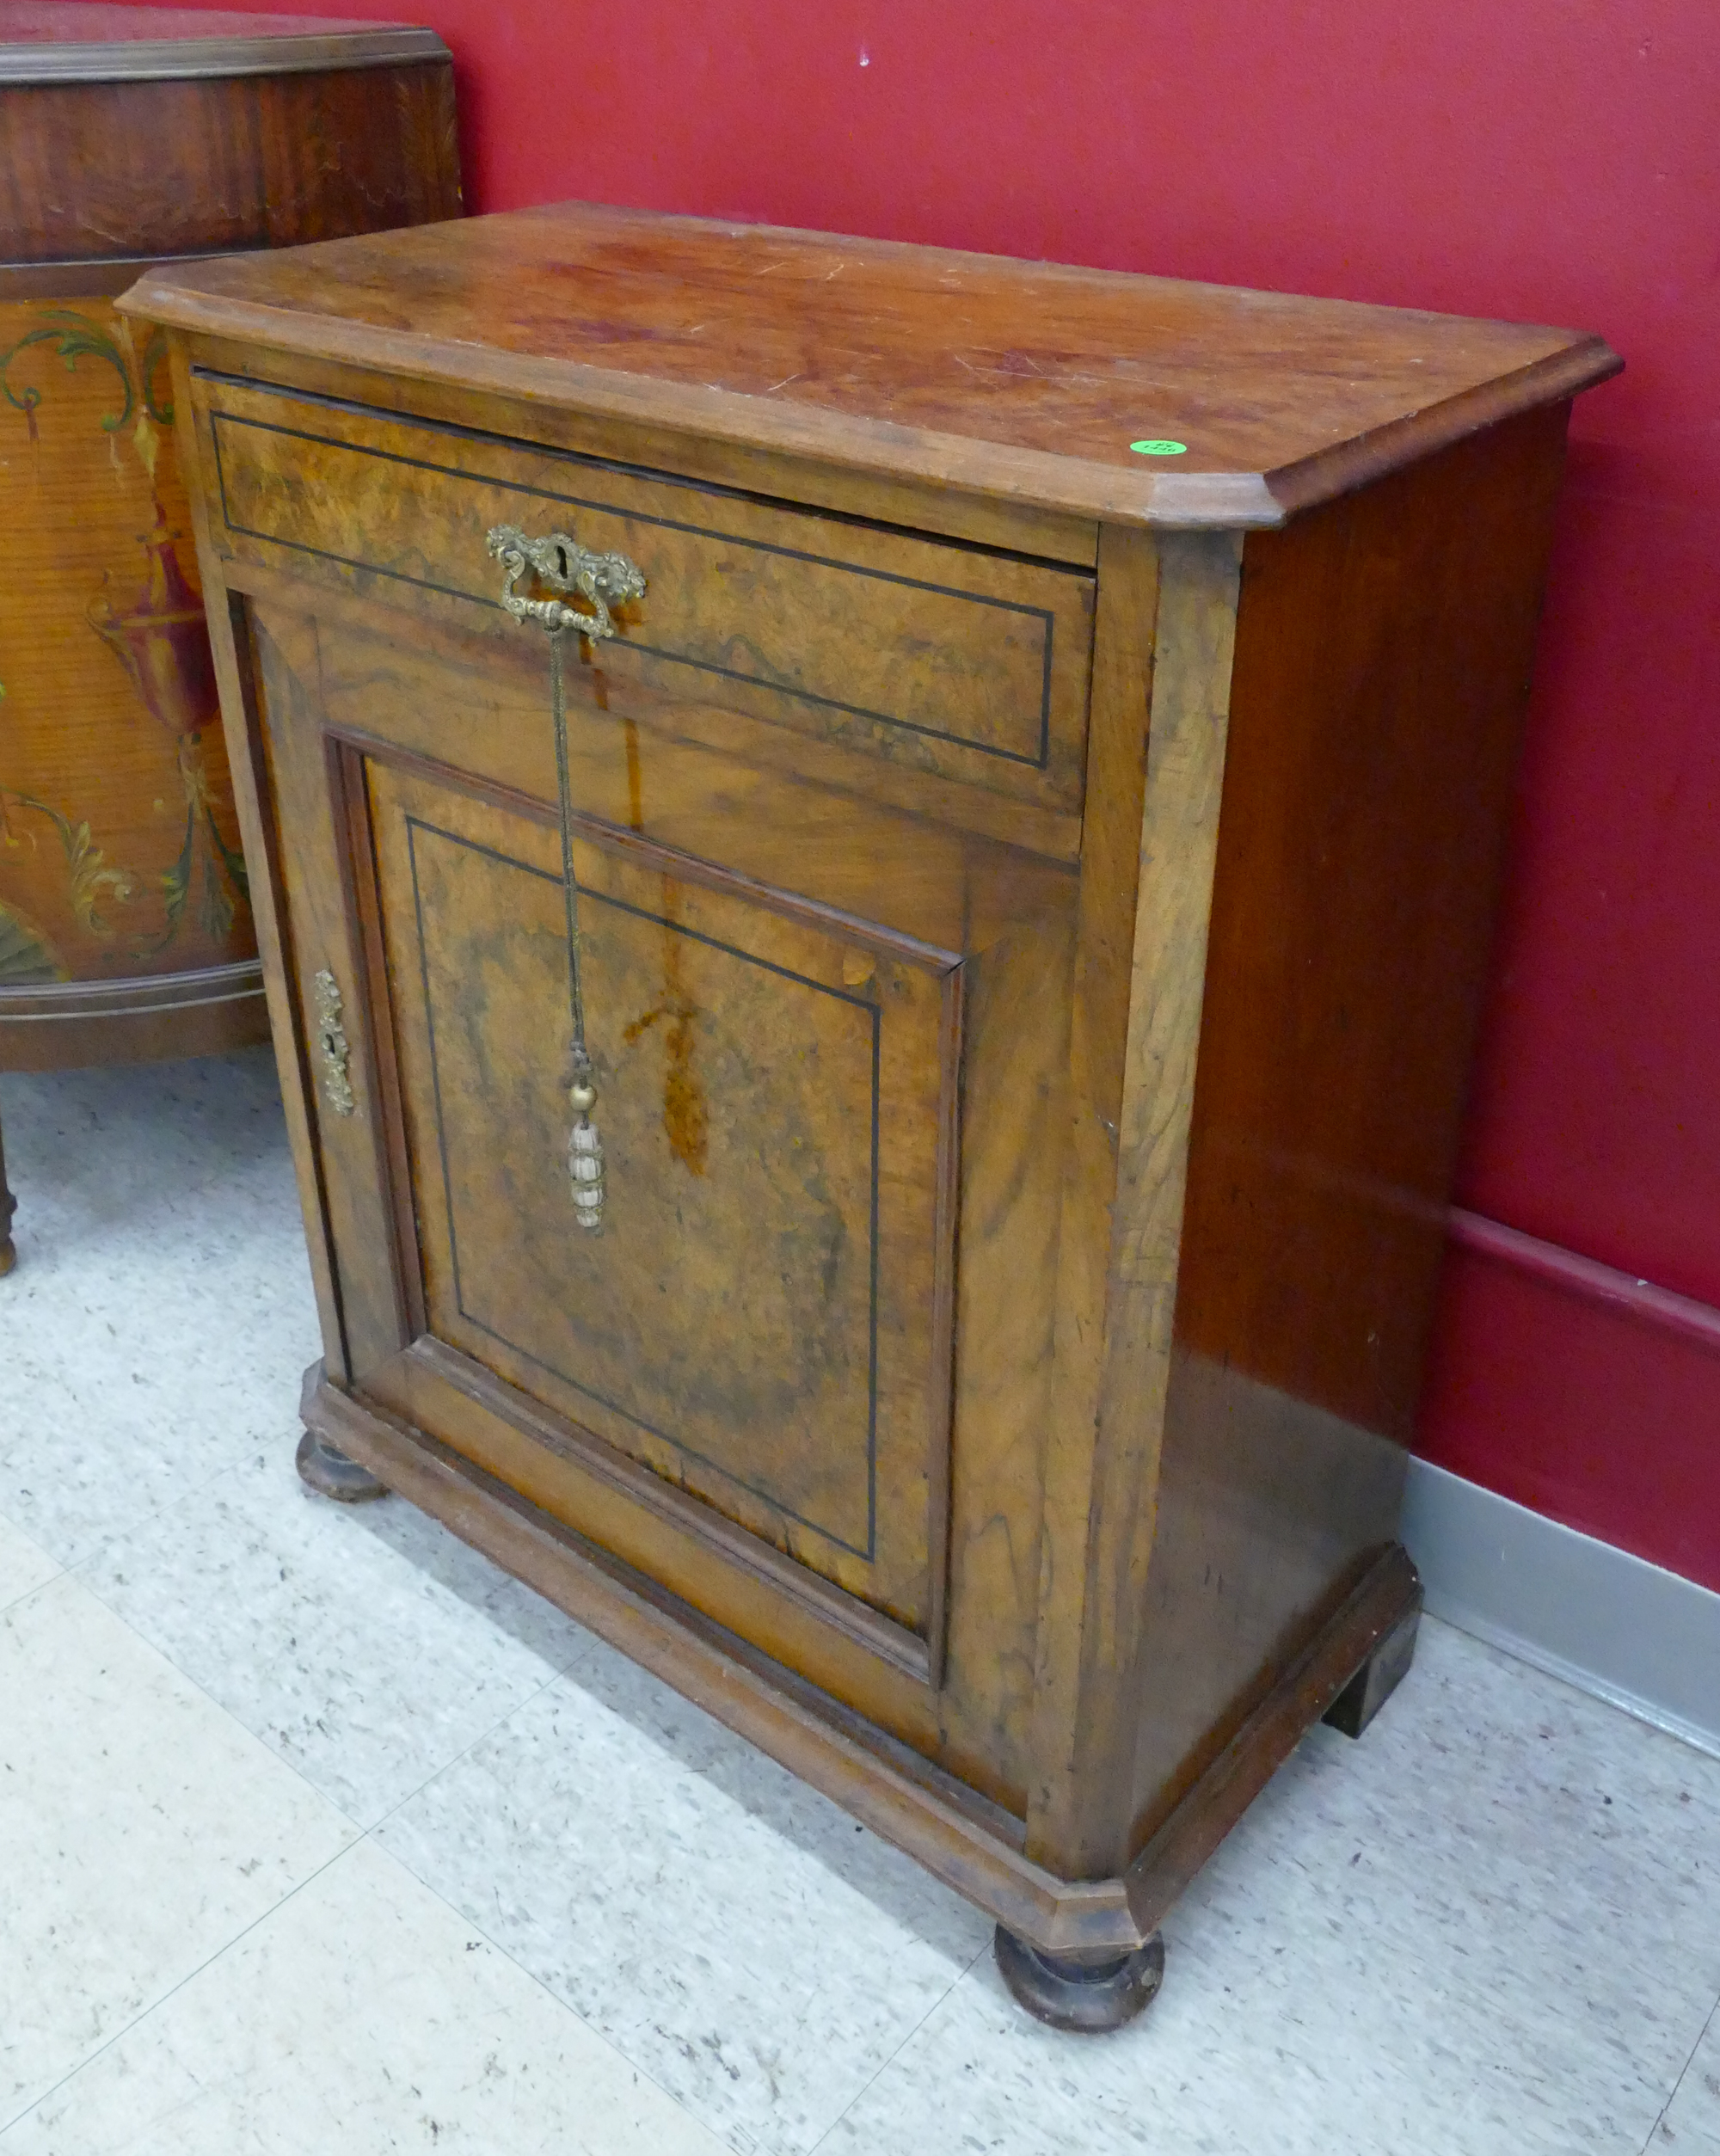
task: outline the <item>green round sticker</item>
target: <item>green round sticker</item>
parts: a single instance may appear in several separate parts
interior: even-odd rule
[[[1178,441],[1159,439],[1136,440],[1128,445],[1133,452],[1151,456],[1174,456],[1187,453],[1187,445]]]

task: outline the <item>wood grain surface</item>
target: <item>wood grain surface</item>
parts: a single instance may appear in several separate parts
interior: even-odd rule
[[[960,992],[959,960],[761,904],[667,856],[621,849],[593,826],[580,845],[582,964],[608,1181],[603,1235],[568,1235],[565,955],[556,834],[376,764],[371,776],[379,884],[413,1157],[430,1330],[919,1632],[930,1614],[929,1498],[948,1440],[948,1368],[932,1367],[933,1316],[954,1250],[937,1238],[938,1157],[960,1040],[943,1006]]]
[[[122,0],[0,0],[0,52],[8,47],[105,46],[118,47],[111,64],[119,65],[138,46],[169,42],[178,45],[265,39],[280,40],[339,34],[358,38],[390,28],[347,17],[292,16],[250,11],[124,4]]]
[[[150,273],[133,303],[150,317],[206,335],[259,338],[287,351],[533,397],[952,484],[1090,515],[1161,523],[1263,526],[1495,420],[1604,378],[1620,364],[1600,340],[1574,334],[814,234],[570,205],[345,243],[284,262],[225,261]],[[1140,440],[1181,443],[1172,457],[1136,453]]]

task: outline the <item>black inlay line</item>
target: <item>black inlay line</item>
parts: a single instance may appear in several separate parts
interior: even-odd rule
[[[1039,621],[1042,633],[1041,691],[1038,750],[1032,756],[777,681],[624,637],[619,646],[798,700],[960,746],[984,755],[1044,771],[1048,762],[1054,616],[1051,610],[995,598],[677,520],[507,480],[255,420],[216,412],[211,418],[224,524],[236,534],[494,609],[498,602],[484,595],[238,523],[230,512],[221,450],[222,425],[264,432],[465,482],[631,522],[643,524],[1031,618]]]
[[[695,494],[739,501],[791,517],[899,535],[916,542],[1091,581],[1096,574],[1095,566],[1060,559],[802,501],[797,501],[711,479],[696,479],[673,471],[415,414],[402,409],[194,365],[193,378],[368,419],[379,419],[404,427],[516,452],[525,450],[557,463],[679,488]],[[212,418],[230,418],[239,423],[267,424],[212,409]]]
[[[608,1397],[497,1330],[466,1306],[461,1279],[454,1201],[439,1082],[439,1066],[415,837],[421,832],[557,887],[562,878],[500,851],[406,813],[406,826],[428,1041],[439,1152],[444,1182],[456,1307],[461,1318],[576,1391],[692,1459],[787,1518],[869,1563],[876,1562],[876,1490],[882,1010],[877,1004],[800,974],[652,912],[582,885],[580,895],[692,940],[864,1011],[869,1018],[871,1041],[871,1149],[867,1540],[863,1548],[790,1508],[777,1496],[672,1433],[660,1429],[628,1407]]]

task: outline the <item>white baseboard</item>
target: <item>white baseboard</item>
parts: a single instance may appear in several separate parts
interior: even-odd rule
[[[1424,1581],[1428,1608],[1434,1615],[1705,1751],[1720,1757],[1720,1594],[1570,1529],[1424,1461],[1410,1459],[1402,1536]]]

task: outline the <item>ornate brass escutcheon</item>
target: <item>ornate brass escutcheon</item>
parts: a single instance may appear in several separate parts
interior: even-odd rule
[[[567,534],[557,532],[533,540],[514,526],[497,525],[487,536],[488,549],[506,570],[499,604],[518,621],[535,620],[551,631],[572,628],[593,641],[611,637],[616,632],[611,608],[643,596],[647,580],[634,562],[619,551],[593,553]],[[588,601],[590,613],[554,599],[528,599],[514,588],[529,568],[552,592],[574,593]]]
[[[333,973],[325,967],[314,975],[314,1012],[317,1030],[317,1047],[322,1066],[323,1090],[329,1108],[339,1116],[353,1115],[356,1103],[349,1076],[349,1045],[342,1022],[343,1004],[340,988]]]

